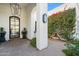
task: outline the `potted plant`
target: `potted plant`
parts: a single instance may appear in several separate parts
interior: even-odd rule
[[[27,35],[27,31],[25,27],[22,31],[22,38],[24,39],[28,38],[25,36]]]
[[[3,27],[0,27],[0,42],[5,42],[5,38],[6,30],[5,32]]]

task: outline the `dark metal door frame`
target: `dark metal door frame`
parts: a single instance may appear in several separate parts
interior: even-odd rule
[[[20,18],[16,16],[10,16],[9,19],[9,37],[11,40],[11,18],[13,18],[13,17],[18,19],[19,21],[19,37],[17,38],[20,38]]]

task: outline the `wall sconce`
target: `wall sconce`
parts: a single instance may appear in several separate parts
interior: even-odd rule
[[[47,18],[47,14],[45,13],[44,12],[43,16],[42,20],[43,18],[43,23],[46,23],[48,19]]]

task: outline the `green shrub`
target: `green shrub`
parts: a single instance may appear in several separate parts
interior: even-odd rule
[[[52,33],[55,34],[53,33],[58,33],[61,37],[68,40],[72,40],[73,39],[73,35],[75,32],[75,25],[76,17],[75,8],[71,9],[70,9],[63,11],[65,12],[61,12],[61,13],[54,16],[49,16],[48,21],[48,34],[50,37]]]
[[[75,50],[73,49],[64,49],[63,52],[68,56],[75,56]]]
[[[71,41],[68,45],[65,46],[68,48],[63,50],[63,51],[67,56],[79,56],[79,41],[76,41],[76,40]],[[67,44],[67,43],[66,44]]]
[[[36,38],[33,38],[31,41],[31,45],[36,48]]]

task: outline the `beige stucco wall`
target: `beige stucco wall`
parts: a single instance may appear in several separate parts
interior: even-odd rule
[[[0,4],[0,27],[4,27],[6,32],[7,32],[6,35],[6,40],[9,40],[9,16],[13,16],[11,14],[10,5],[8,4]],[[21,6],[22,7],[21,10],[20,23],[20,35],[21,33],[22,30],[25,26],[27,29],[27,22],[28,18],[27,20],[27,15],[25,7]],[[21,37],[22,36],[20,36],[20,37]]]

